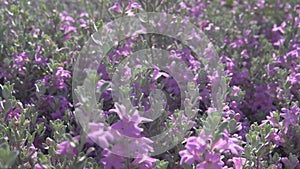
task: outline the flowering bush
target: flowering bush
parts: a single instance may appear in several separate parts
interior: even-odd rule
[[[264,0],[242,1],[225,0],[209,1],[200,0],[160,1],[134,0],[112,2],[107,0],[75,1],[31,1],[5,0],[0,3],[0,158],[0,168],[72,169],[77,168],[92,169],[96,168],[115,169],[137,168],[142,169],[152,168],[165,169],[209,169],[230,168],[234,169],[251,168],[277,168],[300,169],[300,33],[300,2],[296,0]],[[95,103],[101,111],[83,126],[78,121],[86,121],[88,112],[99,112],[91,108],[93,103],[85,103],[89,98],[86,88],[78,88],[75,93],[72,89],[76,72],[74,66],[83,64],[79,58],[84,52],[84,47],[93,33],[104,27],[108,31],[113,32],[114,27],[110,27],[114,19],[126,16],[132,17],[144,12],[157,12],[183,17],[182,23],[190,22],[205,33],[210,45],[203,47],[203,56],[210,58],[212,47],[216,52],[224,74],[220,81],[214,80],[222,75],[204,73],[212,66],[197,59],[197,54],[187,45],[174,38],[152,33],[143,34],[144,30],[115,43],[113,48],[108,50],[107,57],[97,67],[96,72],[88,72],[86,83],[95,81],[99,102]],[[116,67],[137,51],[150,48],[160,48],[170,53],[169,59],[180,60],[185,64],[186,70],[174,64],[166,65],[169,69],[179,73],[184,81],[191,81],[199,91],[194,93],[199,103],[196,110],[191,110],[185,114],[181,113],[182,108],[193,102],[193,98],[182,103],[180,99],[183,95],[178,79],[155,65],[150,69],[128,64],[123,67],[124,72],[117,72]],[[135,109],[130,109],[127,104],[115,101],[113,92],[113,79],[111,72],[119,73],[117,77],[131,83],[131,89],[124,88]],[[167,137],[180,143],[159,154],[151,155],[156,149],[150,137],[169,130]],[[215,100],[219,101],[222,96],[215,97],[213,87],[226,84],[225,96],[220,105],[222,109],[216,109]],[[164,101],[163,106],[153,110],[153,94],[159,88],[161,92],[155,95]],[[140,112],[152,110],[156,119]],[[171,23],[159,23],[161,32]],[[198,73],[192,75],[185,74],[187,69]],[[79,93],[78,103],[73,98]],[[189,119],[189,114],[195,114],[195,118]],[[181,133],[183,138],[176,137],[176,133]],[[77,109],[82,105],[88,105],[83,109]],[[187,126],[191,126],[188,131],[184,132]],[[197,39],[196,33],[190,37]],[[122,156],[126,152],[130,157]],[[197,46],[202,47],[198,41]]]

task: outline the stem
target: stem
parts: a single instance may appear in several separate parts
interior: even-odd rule
[[[126,159],[126,163],[125,161],[126,165],[126,168],[129,169],[130,169],[129,163],[129,159]]]
[[[66,163],[67,160],[65,158],[63,164],[62,169],[65,169],[66,168],[67,162]]]
[[[20,152],[21,148],[19,143],[19,139],[20,139],[16,129],[16,126],[14,126],[13,129],[14,135],[15,133],[16,140],[16,144],[18,152],[18,159],[21,163],[21,165],[22,167],[20,168],[25,168],[24,163],[22,163],[22,160],[20,156],[21,153]]]
[[[75,160],[73,161],[72,166],[75,167],[75,165],[79,157],[80,151],[81,153],[84,147],[85,142],[86,143],[85,137],[86,137],[84,132],[82,131],[80,131],[80,142],[78,150],[78,154],[76,156]]]
[[[260,169],[259,164],[259,155],[257,158],[257,163],[256,166],[257,164],[257,169]]]

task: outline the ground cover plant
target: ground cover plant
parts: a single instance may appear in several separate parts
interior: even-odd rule
[[[275,169],[279,168],[300,169],[300,0],[294,0],[218,0],[214,1],[196,0],[157,0],[117,1],[99,0],[34,1],[22,0],[1,0],[0,9],[0,168],[72,169],[123,169],[132,168],[145,169],[149,168],[168,169],[217,169],[222,168],[245,169]],[[94,52],[86,47],[91,40],[95,32],[100,32],[101,37],[110,38],[116,29],[135,25],[130,23],[112,27],[118,18],[142,16],[146,12],[159,13],[168,16],[177,16],[165,21],[162,17],[162,22],[150,23],[159,25],[156,30],[171,34],[177,22],[189,29],[188,22],[207,36],[204,40],[195,32],[183,38],[202,49],[198,51],[178,39],[155,33],[144,33],[150,30],[142,29],[134,34],[129,33],[120,39],[116,39],[103,60],[94,65],[93,58],[89,54]],[[169,54],[165,67],[176,72],[172,74],[156,65],[145,68],[139,60],[133,65],[127,60],[140,51],[154,48],[162,49]],[[155,144],[151,137],[166,132],[167,142]],[[95,117],[84,126],[87,115],[92,112]],[[179,85],[188,82],[189,93],[184,91]],[[129,84],[128,88],[115,82],[122,79]],[[122,102],[114,98],[122,96],[132,103]],[[153,145],[167,146],[172,145],[167,149],[160,149]],[[96,95],[97,99],[95,103],[90,100],[92,95]],[[113,90],[121,91],[118,96],[114,96]],[[182,96],[190,96],[191,99],[182,100]],[[152,107],[157,102],[164,107]],[[150,115],[140,113],[150,111],[155,113]],[[202,56],[207,62],[198,59],[198,55]],[[214,74],[210,70],[223,70]],[[103,34],[98,30],[104,30],[110,33]],[[156,120],[151,120],[151,115],[155,116]],[[96,71],[89,71],[92,66]],[[94,91],[86,85],[93,86]],[[183,113],[181,109],[190,110]],[[158,53],[154,59],[160,58]],[[176,65],[180,61],[185,64]]]

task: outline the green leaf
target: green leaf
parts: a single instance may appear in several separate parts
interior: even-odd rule
[[[41,8],[44,12],[45,10],[46,12],[47,8],[45,4],[43,4],[42,3]]]
[[[218,128],[219,132],[223,132],[225,129],[226,128],[228,127],[228,122],[226,121],[227,122],[222,122],[219,126]]]
[[[261,145],[260,145],[256,151],[257,156],[259,156],[259,157],[263,155],[266,151],[265,147],[266,145],[267,144],[263,144]]]
[[[37,130],[39,135],[44,131],[45,127],[44,122],[41,123],[37,125]]]
[[[100,93],[103,93],[107,88],[108,90],[108,88],[110,84],[110,82],[103,82],[105,83],[101,85],[103,86],[100,87]]]
[[[15,162],[19,153],[17,152],[19,151],[14,151],[10,152],[7,156],[5,160],[7,161],[5,162],[7,166],[7,167],[11,167]]]
[[[251,159],[251,151],[249,147],[250,146],[245,146],[244,151],[244,152],[246,159]]]
[[[74,166],[74,168],[79,169],[83,169],[83,168],[85,165],[85,161],[79,161],[81,162],[77,162]]]
[[[6,86],[1,86],[2,90],[2,95],[6,100],[7,98],[7,100],[11,98],[12,94],[11,95],[12,90],[11,92],[8,87],[5,85]]]
[[[236,120],[232,119],[231,119],[228,124],[228,127],[229,133],[233,133],[237,131],[237,124]]]
[[[8,168],[12,166],[15,162],[18,155],[18,151],[10,151],[9,146],[7,143],[3,143],[5,144],[2,144],[0,151],[0,159],[1,163],[4,168]]]
[[[7,143],[3,143],[1,146],[1,150],[8,151],[10,151],[9,146]]]
[[[90,147],[86,152],[86,155],[88,155],[94,151],[96,149],[94,147]]]
[[[184,164],[182,165],[183,169],[193,169],[192,165]]]
[[[168,161],[160,160],[162,161],[158,161],[155,163],[155,167],[153,168],[158,169],[167,169],[169,162]]]

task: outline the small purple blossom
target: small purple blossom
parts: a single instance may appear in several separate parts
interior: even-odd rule
[[[101,123],[91,123],[89,124],[90,130],[87,136],[87,137],[91,142],[95,142],[96,143],[102,147],[104,148],[108,148],[110,144],[110,142],[114,140],[114,136],[112,132],[110,127],[105,127],[105,125]]]
[[[103,158],[99,161],[104,165],[104,169],[122,169],[126,166],[125,165],[124,163],[126,159],[125,158],[114,154],[110,151],[106,149],[105,148],[102,152],[102,154]]]
[[[116,3],[111,7],[107,10],[112,11],[119,13],[122,13],[121,6],[120,8],[120,3],[118,2]]]
[[[183,150],[179,152],[179,154],[181,157],[180,163],[181,165],[184,163],[192,165],[195,161],[201,161],[202,159],[200,155],[205,152],[208,147],[207,143],[210,139],[210,137],[206,136],[204,130],[202,130],[198,137],[193,136],[188,138],[186,141],[187,141],[186,145],[185,146],[186,150]]]
[[[243,165],[245,164],[246,160],[245,158],[241,157],[233,157],[232,160],[234,164],[235,169],[243,169]]]
[[[20,108],[16,107],[18,108],[11,108],[6,114],[5,119],[8,120],[18,120],[20,117]]]
[[[222,167],[224,164],[224,163],[221,159],[221,154],[217,153],[210,153],[210,152],[205,155],[205,160],[201,162],[198,165],[197,163],[196,169],[222,169]]]
[[[57,149],[56,154],[61,155],[65,155],[69,157],[71,157],[78,154],[78,150],[77,148],[72,146],[70,142],[71,141],[65,141],[61,142],[60,144],[58,144],[57,148],[58,146],[58,151]],[[81,136],[75,136],[74,138],[73,136],[73,141],[79,141],[80,137]]]
[[[238,139],[233,137],[229,137],[229,134],[227,130],[225,130],[223,136],[225,137],[223,138],[222,138],[213,145],[213,149],[224,150],[222,151],[229,150],[230,150],[231,153],[235,155],[240,155],[243,151],[244,150],[242,146],[239,145],[239,141]]]
[[[298,116],[300,113],[300,108],[296,106],[292,106],[291,109],[283,108],[281,109],[282,113],[280,113],[280,117],[281,115],[284,119],[285,133],[287,132],[289,127],[292,124],[293,125],[297,124],[297,120]]]
[[[71,72],[67,70],[64,70],[63,67],[58,67],[56,73],[55,72],[56,87],[61,90],[67,90],[67,86],[65,82],[67,80],[71,78]]]
[[[13,68],[17,69],[19,73],[24,75],[25,74],[25,70],[24,65],[25,65],[27,61],[26,61],[28,58],[28,54],[25,52],[21,52],[23,53],[13,55],[15,59],[15,61],[13,67]]]

